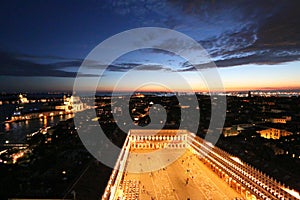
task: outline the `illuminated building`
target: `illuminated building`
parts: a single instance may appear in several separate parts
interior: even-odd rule
[[[262,137],[269,139],[280,139],[280,137],[288,136],[292,134],[291,132],[281,129],[273,128],[269,128],[264,130],[258,131],[257,131],[260,135]]]
[[[291,116],[284,116],[280,118],[271,118],[266,120],[267,122],[276,123],[281,123],[286,124],[287,122],[292,120]]]
[[[21,94],[19,96],[19,100],[20,104],[24,104],[29,103],[29,101],[26,97]]]
[[[85,109],[85,105],[81,102],[80,97],[76,96],[66,97],[65,95],[63,99],[64,100],[63,105],[57,106],[54,108],[57,110],[63,110],[67,113],[75,113],[81,111]]]
[[[216,147],[210,143],[200,138],[186,130],[130,130],[103,195],[101,200],[158,199],[245,199],[249,200],[264,199],[268,200],[279,199],[299,199],[299,192],[289,188],[239,159]]]
[[[187,139],[188,135],[187,131],[181,130],[182,131],[172,130],[167,130],[161,131],[154,135],[153,136],[153,131],[149,130],[131,130],[130,133],[130,138],[131,142],[130,144],[132,149],[152,149],[173,148],[186,148],[188,144],[187,143]]]
[[[231,136],[235,136],[239,135],[240,131],[239,133],[238,128],[236,124],[235,126],[229,127],[224,127],[223,130],[223,135],[226,137]]]

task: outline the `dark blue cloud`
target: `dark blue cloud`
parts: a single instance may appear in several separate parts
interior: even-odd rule
[[[118,14],[121,16],[126,16],[130,15],[135,16],[130,21],[143,26],[158,26],[170,28],[183,32],[197,40],[208,52],[219,68],[253,63],[258,64],[273,64],[297,60],[300,58],[300,13],[298,9],[300,6],[300,2],[296,0],[286,1],[276,1],[272,0],[260,1],[212,1],[192,0],[184,1],[176,0],[162,1],[158,0],[148,1],[141,1],[138,3],[135,1],[120,0],[122,1],[107,1],[110,6],[110,11]],[[191,68],[182,65],[182,70],[188,71]],[[158,54],[167,52],[156,51]]]
[[[284,1],[278,1],[268,0],[264,1],[256,0],[239,1],[165,0],[138,1],[132,0],[78,1],[62,1],[40,2],[29,1],[22,1],[6,2],[1,7],[0,21],[2,25],[0,33],[0,44],[5,45],[10,52],[5,49],[0,52],[0,75],[19,76],[39,76],[76,77],[76,69],[80,66],[84,56],[101,41],[112,35],[127,29],[144,26],[156,26],[174,29],[182,32],[194,38],[207,50],[219,68],[252,63],[261,64],[273,64],[300,59],[300,14],[299,10],[300,2],[296,0]],[[143,62],[126,61],[110,66],[109,71],[128,71]],[[145,70],[168,70],[164,66],[144,67]],[[183,64],[180,70],[188,71],[193,69]],[[11,49],[17,52],[25,52],[28,54],[12,53]],[[158,54],[167,53],[159,51],[152,51]],[[53,57],[44,55],[58,55]],[[69,59],[64,57],[70,57],[75,59]],[[99,67],[95,63],[93,67]],[[66,70],[71,68],[75,70]]]
[[[53,77],[76,77],[77,73],[63,70],[64,68],[69,67],[79,67],[83,61],[81,60],[64,61],[42,64],[44,63],[38,63],[31,60],[32,58],[37,59],[37,56],[30,56],[26,57],[26,55],[19,55],[14,53],[0,52],[0,75],[9,76],[41,76],[46,77],[44,76]],[[96,75],[90,74],[80,74],[82,76],[92,77]],[[47,60],[54,58],[52,57],[42,57]],[[56,61],[59,57],[54,57]]]

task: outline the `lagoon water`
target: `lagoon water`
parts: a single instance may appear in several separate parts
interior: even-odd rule
[[[12,107],[11,105],[3,105],[1,106],[0,107],[0,113],[1,117],[0,124],[1,124],[0,129],[0,144],[3,144],[7,142],[12,143],[24,143],[26,138],[26,135],[37,131],[41,128],[50,126],[54,126],[59,123],[58,122],[62,120],[66,120],[73,117],[73,115],[57,116],[52,117],[47,119],[35,119],[23,121],[9,123],[5,123],[5,119]]]

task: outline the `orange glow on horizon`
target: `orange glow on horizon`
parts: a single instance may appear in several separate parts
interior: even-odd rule
[[[286,90],[300,90],[300,85],[298,86],[287,86],[275,87],[277,86],[271,87],[228,87],[224,87],[224,89],[212,89],[211,92],[230,92],[249,91],[267,91]],[[142,87],[135,91],[136,92],[208,92],[210,91],[206,88],[201,88],[190,90],[186,90],[181,88],[176,90],[177,91],[172,91],[171,89],[160,87]],[[103,89],[103,88],[96,91],[105,92],[112,92],[112,89],[107,89],[109,88]],[[125,89],[114,91],[115,92],[132,92],[132,90],[123,88]]]

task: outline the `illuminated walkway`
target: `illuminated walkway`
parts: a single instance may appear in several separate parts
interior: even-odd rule
[[[128,135],[115,167],[120,170],[114,170],[112,174],[102,199],[104,200],[109,199],[113,200],[126,199],[154,199],[159,200],[170,199],[179,200],[218,199],[297,199],[297,193],[293,196],[293,191],[269,177],[236,158],[205,141],[191,133],[185,130],[165,130],[157,132],[157,130],[131,130]]]
[[[215,173],[211,173],[210,169],[198,159],[198,157],[189,150],[185,150],[187,151],[177,160],[165,168],[153,172],[143,173],[127,173],[124,177],[124,182],[132,181],[136,181],[139,191],[138,198],[144,200],[151,199],[162,199],[185,200],[189,198],[192,199],[233,199],[236,197],[243,197],[240,195],[233,189],[218,177]],[[149,159],[141,163],[145,165],[151,165],[151,159]],[[122,183],[122,188],[126,187],[126,184]],[[125,195],[123,196],[130,197]]]
[[[240,193],[248,199],[300,199],[293,195],[294,191],[287,188],[283,185],[278,182],[274,179],[267,176],[261,172],[254,168],[241,161],[222,150],[214,146],[200,138],[190,135],[192,141],[190,145],[194,149],[194,153],[198,155],[202,160],[205,163],[221,178],[227,182],[231,187],[236,189]]]

